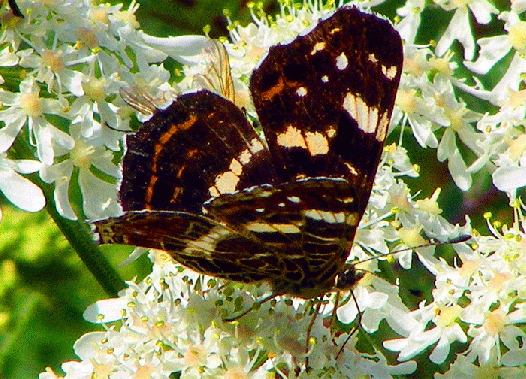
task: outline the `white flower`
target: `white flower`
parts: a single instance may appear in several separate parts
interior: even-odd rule
[[[414,320],[413,327],[408,337],[384,342],[384,346],[391,350],[400,352],[398,359],[402,361],[412,358],[419,354],[431,345],[437,344],[433,351],[429,357],[434,363],[443,363],[448,356],[451,344],[457,341],[464,343],[468,340],[466,336],[456,321],[460,314],[461,308],[457,306],[447,307],[436,303],[421,307],[417,310],[410,313],[410,317]],[[423,329],[431,321],[437,326],[426,330]]]
[[[506,71],[500,80],[494,87],[492,91],[492,99],[497,99],[493,102],[499,102],[506,96],[509,89],[516,91],[520,89],[521,75],[526,72],[524,54],[526,50],[526,22],[521,20],[519,14],[512,12],[502,12],[498,17],[505,21],[504,28],[507,34],[491,37],[481,38],[478,42],[480,49],[479,57],[473,62],[467,61],[463,63],[470,69],[478,74],[486,74],[493,67],[507,54],[513,50],[513,56]]]
[[[497,13],[497,9],[489,2],[485,0],[475,0],[463,2],[459,2],[448,0],[434,1],[446,10],[456,10],[450,22],[447,29],[438,42],[436,48],[437,55],[442,56],[450,46],[454,40],[458,40],[463,46],[466,59],[473,59],[475,52],[473,34],[469,17],[469,10],[473,13],[478,23],[486,24],[491,21],[491,15]]]
[[[164,252],[152,252],[153,272],[141,282],[130,281],[118,298],[98,302],[86,311],[85,318],[104,325],[104,331],[85,334],[74,346],[81,361],[64,363],[65,377],[166,378],[176,370],[182,378],[294,376],[309,359],[310,372],[302,371],[299,377],[385,377],[411,374],[418,364],[407,359],[426,359],[445,364],[452,363],[451,344],[464,348],[445,376],[472,377],[484,369],[502,373],[498,364],[507,363],[513,376],[525,362],[524,335],[518,325],[524,322],[525,225],[524,207],[515,200],[515,224],[509,228],[487,224],[493,236],[476,238],[473,249],[463,243],[454,246],[459,260],[451,263],[435,256],[434,247],[412,249],[425,235],[442,241],[470,231],[469,220],[463,228],[447,223],[438,205],[439,189],[428,199],[414,192],[404,181],[419,174],[403,146],[402,133],[398,143],[386,147],[367,209],[348,259],[373,259],[354,267],[362,279],[353,284],[356,304],[348,294],[328,295],[318,312],[312,310],[318,303],[282,297],[258,304],[269,292],[268,284],[223,286],[223,282],[176,266]],[[43,196],[19,174],[40,171],[42,179],[55,185],[55,203],[62,216],[76,218],[69,196],[72,174],[78,173],[84,213],[89,219],[118,215],[117,192],[118,171],[113,154],[123,147],[120,130],[127,130],[131,111],[117,95],[123,85],[142,85],[155,95],[191,89],[210,61],[204,37],[153,38],[139,31],[134,16],[135,2],[128,9],[78,0],[56,4],[51,13],[44,3],[35,3],[31,21],[24,20],[19,32],[2,34],[12,53],[33,70],[21,84],[19,95],[0,91],[0,120],[7,125],[0,130],[0,152],[7,151],[26,125],[40,162],[24,164],[2,157],[0,168],[16,186],[0,188],[12,202],[30,210],[43,206]],[[396,12],[402,19],[397,27],[406,38],[404,72],[392,120],[393,127],[409,125],[419,146],[434,148],[440,161],[446,161],[458,188],[469,190],[476,172],[493,172],[493,181],[513,199],[516,189],[524,183],[521,177],[526,157],[522,132],[525,108],[521,86],[525,69],[520,0],[513,3],[511,12],[501,14],[507,34],[476,41],[481,48],[477,61],[463,63],[474,72],[484,74],[511,50],[515,55],[491,92],[475,79],[458,79],[459,71],[449,47],[456,38],[464,46],[466,59],[473,60],[475,42],[468,20],[471,11],[479,23],[488,23],[496,9],[484,0],[466,2],[440,1],[442,8],[456,12],[436,48],[416,45],[424,3],[412,0]],[[231,29],[232,42],[226,44],[238,104],[255,118],[247,83],[253,68],[271,46],[292,38],[335,10],[329,6],[320,7],[317,3],[298,7],[282,5],[280,17],[273,21],[252,7],[253,23],[245,27],[234,25]],[[396,260],[404,271],[421,264],[435,277],[435,288],[416,310],[408,309],[397,285],[380,278],[382,265]],[[184,64],[185,80],[172,85],[168,72],[160,62],[169,57]],[[375,334],[383,324],[400,337],[370,347],[364,333]],[[482,115],[460,98],[459,91],[492,104],[497,111]],[[57,99],[40,97],[40,84],[57,91]],[[399,365],[389,364],[384,348],[399,352]],[[234,316],[255,304],[254,310],[234,322],[225,322],[224,316]],[[353,334],[340,332],[341,323],[352,329],[361,318],[362,329]],[[49,122],[46,115],[59,116],[65,124],[58,126]],[[47,39],[59,19],[65,26]],[[41,378],[54,379],[55,375],[48,370]],[[18,193],[23,188],[34,200]],[[336,308],[335,298],[345,299]],[[334,314],[339,321],[329,326]],[[429,358],[424,352],[433,349]]]
[[[41,97],[39,89],[33,77],[29,77],[20,83],[20,93],[11,93],[3,91],[0,92],[0,100],[4,106],[0,113],[0,121],[4,122],[5,126],[0,129],[0,152],[4,152],[9,149],[15,139],[22,128],[27,125],[31,134],[30,138],[33,144],[36,145],[38,157],[41,162],[48,165],[52,163],[55,155],[54,150],[55,144],[63,148],[68,149],[72,148],[74,143],[73,138],[50,123],[44,116],[48,114],[63,116],[63,111],[64,107],[59,100]]]
[[[70,202],[69,193],[71,177],[74,169],[78,169],[78,179],[83,199],[83,206],[86,216],[91,219],[113,216],[119,214],[121,210],[117,202],[116,184],[109,183],[100,179],[91,172],[91,166],[110,176],[116,177],[120,175],[118,167],[112,163],[112,154],[101,146],[102,141],[95,139],[85,139],[81,138],[79,126],[73,125],[70,129],[70,133],[75,139],[75,144],[59,163],[43,167],[40,173],[43,180],[48,183],[55,183],[54,199],[57,209],[62,216],[71,219],[77,219]]]
[[[19,52],[21,59],[19,65],[22,67],[33,68],[35,71],[30,71],[30,75],[34,76],[37,81],[47,83],[47,90],[51,93],[57,91],[61,94],[65,89],[76,96],[82,96],[81,79],[83,75],[79,72],[66,67],[76,64],[77,52],[72,46],[66,45],[60,46],[60,50],[55,46],[50,50],[43,46],[43,40],[37,41],[42,45],[32,48],[36,51],[30,51],[30,55],[23,51]]]

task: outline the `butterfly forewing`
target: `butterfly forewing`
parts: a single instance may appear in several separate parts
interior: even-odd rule
[[[127,138],[127,150],[123,160],[123,178],[120,189],[120,201],[124,211],[148,209],[153,210],[169,210],[201,213],[203,203],[213,197],[258,184],[262,179],[269,184],[273,182],[271,158],[264,145],[239,108],[229,101],[206,90],[183,95],[166,109],[158,111],[137,133]]]
[[[286,180],[292,180],[299,176],[308,177],[326,176],[346,178],[352,184],[364,186],[365,205],[381,153],[401,73],[402,53],[401,39],[389,22],[351,8],[342,8],[331,17],[322,21],[308,34],[298,37],[290,44],[271,47],[267,57],[253,73],[250,84],[254,103],[272,155],[279,161],[280,172]]]

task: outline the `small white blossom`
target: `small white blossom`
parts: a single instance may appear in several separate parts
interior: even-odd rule
[[[497,9],[488,1],[484,0],[476,0],[461,2],[446,0],[434,1],[440,6],[446,10],[455,10],[452,18],[449,23],[448,27],[437,44],[436,51],[438,56],[442,56],[450,46],[454,40],[458,40],[464,47],[464,54],[466,59],[473,59],[475,50],[475,46],[471,24],[469,17],[471,11],[479,23],[486,24],[490,22],[492,14],[497,13]]]
[[[46,164],[52,164],[55,155],[53,146],[57,145],[66,149],[71,148],[74,143],[73,138],[66,133],[56,127],[45,118],[45,114],[57,115],[62,116],[64,107],[60,100],[40,97],[40,90],[32,76],[20,83],[20,93],[11,93],[4,91],[0,91],[0,100],[4,106],[4,109],[0,110],[0,119],[5,125],[0,131],[0,152],[4,152],[10,148],[21,129],[26,125],[30,131],[31,135],[31,141],[36,147],[39,160]]]
[[[88,218],[93,219],[114,215],[120,212],[120,207],[117,203],[116,190],[116,184],[109,183],[100,179],[91,172],[91,167],[95,167],[102,172],[113,177],[119,177],[119,170],[111,161],[114,156],[101,145],[102,141],[93,139],[89,140],[81,138],[79,126],[73,125],[70,129],[70,134],[75,137],[75,145],[68,151],[67,158],[58,163],[43,167],[41,171],[41,176],[44,181],[50,183],[55,183],[54,199],[58,210],[65,217],[72,219],[77,219],[70,202],[69,193],[71,176],[74,169],[79,171],[78,179],[83,199],[84,210]]]

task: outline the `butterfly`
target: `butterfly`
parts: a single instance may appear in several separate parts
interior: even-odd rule
[[[262,134],[233,102],[232,96],[224,97],[206,89],[180,95],[167,109],[152,109],[153,115],[135,134],[127,136],[122,166],[123,174],[119,195],[124,214],[119,217],[96,221],[95,228],[101,243],[123,244],[165,250],[178,262],[200,273],[244,283],[265,282],[270,284],[273,296],[285,294],[310,300],[331,291],[351,289],[361,276],[347,260],[357,228],[368,202],[385,140],[401,74],[403,59],[402,40],[388,21],[351,7],[341,7],[332,16],[321,20],[308,32],[289,43],[272,46],[251,75],[249,88]],[[228,55],[220,54],[221,66],[228,65]]]

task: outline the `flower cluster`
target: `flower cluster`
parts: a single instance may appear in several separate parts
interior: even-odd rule
[[[352,296],[346,294],[328,295],[323,303],[282,298],[258,304],[269,291],[265,284],[246,286],[229,284],[182,269],[161,252],[150,252],[154,271],[140,282],[131,281],[117,299],[99,301],[85,312],[85,319],[105,326],[103,331],[86,334],[76,342],[75,351],[81,360],[63,363],[64,378],[167,378],[175,371],[181,378],[354,377],[382,378],[413,373],[428,358],[444,372],[436,377],[476,377],[479,370],[506,377],[520,377],[525,363],[523,286],[526,269],[524,238],[526,208],[517,196],[517,190],[526,184],[526,164],[524,124],[526,117],[525,63],[526,41],[526,0],[515,0],[504,13],[485,0],[469,2],[434,1],[437,6],[453,16],[437,43],[421,44],[418,32],[424,23],[425,2],[409,0],[398,10],[395,26],[404,40],[404,69],[392,121],[392,132],[401,133],[398,142],[386,146],[368,207],[357,234],[349,259],[362,262],[354,267],[367,274],[358,282]],[[117,162],[122,153],[124,131],[128,130],[132,112],[119,95],[122,88],[139,87],[161,101],[202,83],[211,70],[225,73],[206,37],[155,38],[142,33],[134,16],[137,6],[133,1],[129,8],[78,0],[41,2],[17,0],[24,18],[6,18],[0,39],[0,69],[2,84],[0,91],[0,190],[9,201],[27,211],[37,211],[45,205],[42,191],[25,176],[36,172],[42,181],[53,186],[55,208],[66,219],[118,216],[117,185],[120,175]],[[471,244],[454,244],[457,260],[453,262],[435,257],[435,246],[411,249],[424,243],[422,234],[441,241],[472,233],[469,219],[464,226],[448,224],[437,203],[440,189],[427,199],[414,194],[406,179],[418,177],[418,169],[410,161],[401,136],[408,126],[420,147],[436,149],[437,159],[448,163],[449,171],[458,189],[469,190],[477,174],[490,173],[496,187],[510,196],[515,222],[510,228],[488,220],[489,236],[476,232]],[[280,15],[270,18],[255,4],[250,4],[253,22],[245,27],[231,22],[231,41],[223,43],[228,53],[236,103],[255,118],[247,83],[252,70],[271,45],[294,38],[344,3],[325,5],[315,0],[298,5],[283,1]],[[435,281],[431,299],[410,310],[398,286],[386,279],[382,267],[386,260],[408,270],[418,262],[430,272]],[[489,24],[499,19],[504,28],[493,36],[477,39],[473,24]],[[185,78],[176,84],[162,62],[172,60],[181,63]],[[497,65],[501,73],[490,89],[483,80]],[[231,323],[223,321],[251,307],[252,311]],[[83,202],[77,205],[71,195],[77,185]],[[13,77],[1,68],[19,68],[20,76]],[[464,49],[462,58],[455,54],[454,40]],[[59,377],[49,369],[39,377],[46,379]],[[378,340],[378,331],[387,329],[393,334]],[[19,145],[27,146],[32,155],[20,155]],[[368,3],[368,7],[379,5],[381,0]]]
[[[160,62],[170,58],[186,62],[185,55],[190,55],[189,60],[202,50],[206,41],[205,37],[176,38],[156,48],[157,40],[140,32],[134,14],[138,6],[133,1],[128,9],[107,4],[95,5],[90,1],[56,1],[51,5],[36,1],[17,1],[26,16],[22,19],[12,16],[12,27],[3,31],[0,41],[3,50],[1,66],[23,68],[23,79],[8,77],[3,78],[4,86],[0,93],[3,108],[0,112],[0,120],[4,125],[0,130],[0,173],[10,181],[2,181],[0,189],[12,203],[25,210],[36,211],[44,206],[43,192],[19,174],[38,172],[43,182],[54,185],[54,199],[57,210],[65,218],[74,219],[78,218],[70,197],[73,177],[77,180],[82,196],[82,215],[91,219],[113,216],[119,213],[116,185],[120,172],[114,161],[114,153],[122,149],[123,131],[129,130],[130,110],[118,95],[120,87],[145,83],[158,90],[167,89],[169,73]],[[35,159],[12,160],[7,152],[18,138],[35,150]],[[135,58],[133,62],[128,56],[132,50]]]
[[[348,337],[344,333],[334,340],[321,317],[311,316],[310,303],[277,301],[273,304],[263,304],[235,322],[224,322],[222,316],[239,312],[239,306],[246,307],[253,303],[255,297],[263,295],[270,288],[254,286],[239,288],[221,286],[213,279],[200,276],[173,263],[165,252],[153,252],[149,255],[155,263],[152,274],[139,283],[129,282],[129,288],[117,299],[101,300],[86,310],[85,319],[98,323],[122,322],[119,328],[107,325],[105,331],[90,333],[79,339],[75,345],[75,352],[83,361],[64,363],[65,378],[94,377],[142,377],[165,378],[173,372],[180,372],[183,378],[268,378],[269,372],[276,372],[282,377],[296,377],[294,368],[309,356],[313,375],[325,374],[332,367],[345,377],[352,377],[358,368],[363,373],[381,376],[387,368],[374,362],[378,359],[385,361],[381,354],[360,355],[354,348],[355,339],[347,343],[347,347],[338,358],[338,365],[335,360],[339,347]],[[312,320],[310,336],[317,341],[306,351],[307,331]],[[40,378],[55,378],[54,374],[49,371]],[[324,309],[323,314],[330,313],[331,309]],[[413,364],[404,370],[410,372]]]

